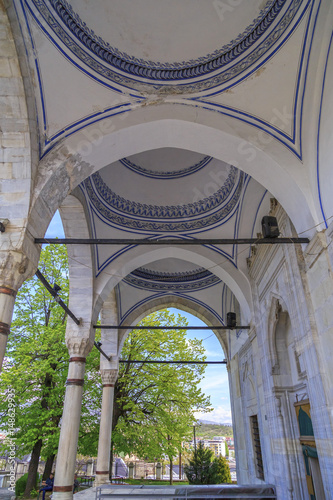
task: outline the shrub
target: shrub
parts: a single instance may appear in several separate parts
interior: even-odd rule
[[[28,473],[25,473],[24,475],[19,478],[16,482],[15,487],[15,493],[16,497],[23,496],[26,486],[28,475]],[[31,492],[31,496],[36,496],[37,494],[37,483],[39,478],[37,474],[36,485],[35,484],[36,488]],[[33,491],[34,493],[36,490],[36,495],[32,495]]]
[[[229,465],[225,457],[221,456],[214,458],[213,465],[213,478],[214,484],[231,483],[232,483]]]
[[[25,490],[27,481],[28,473],[26,473],[17,480],[15,486],[15,493],[16,497],[21,496],[22,496]]]

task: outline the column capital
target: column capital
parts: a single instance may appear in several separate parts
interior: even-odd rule
[[[93,340],[89,337],[70,337],[66,339],[66,343],[69,353],[71,357],[77,356],[82,357],[86,357],[89,353],[91,350],[93,346]]]
[[[103,387],[106,386],[112,386],[112,388],[115,384],[118,376],[118,370],[116,369],[104,369],[102,370],[101,371],[101,375]]]
[[[3,288],[12,290],[16,292],[27,278],[31,277],[36,272],[37,266],[37,260],[35,264],[22,252],[18,251],[10,251],[0,250],[0,287]]]

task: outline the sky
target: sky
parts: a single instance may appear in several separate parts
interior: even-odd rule
[[[211,404],[214,409],[212,412],[200,414],[200,413],[195,414],[196,418],[219,423],[231,423],[231,413],[228,376],[226,365],[207,365],[205,372],[205,376],[200,384],[202,391],[205,395],[210,396]],[[189,339],[196,338],[203,340],[203,345],[206,351],[207,361],[222,361],[225,357],[221,345],[213,332],[209,330],[198,330],[194,331],[188,331],[187,335]],[[57,210],[50,224],[45,236],[50,238],[58,237],[60,238],[65,237],[59,212]],[[178,313],[187,318],[189,326],[206,326],[205,323],[198,318],[187,312],[173,308],[168,309],[174,313]]]

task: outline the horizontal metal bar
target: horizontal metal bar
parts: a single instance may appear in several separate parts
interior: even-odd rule
[[[189,239],[185,240],[177,239],[157,239],[153,240],[147,239],[120,239],[98,238],[87,238],[83,239],[67,238],[35,238],[35,243],[40,244],[72,244],[81,245],[85,244],[92,245],[181,245],[224,245],[245,244],[249,245],[254,244],[284,244],[309,243],[309,238],[283,238],[248,238],[226,239]]]
[[[123,499],[127,498],[132,499],[155,499],[157,500],[165,498],[172,498],[175,500],[186,499],[188,500],[193,499],[197,499],[201,500],[206,499],[226,499],[230,500],[235,499],[256,499],[260,500],[273,499],[277,498],[274,493],[252,493],[234,492],[230,493],[227,491],[220,493],[219,491],[207,492],[192,492],[188,494],[184,493],[178,493],[177,490],[173,493],[166,493],[162,492],[150,493],[145,489],[137,491],[132,490],[129,494],[123,491],[131,486],[125,483],[118,489],[123,493],[110,492],[108,493],[101,493],[96,495],[96,500],[108,497],[111,498],[119,498]],[[158,490],[157,486],[152,486],[152,489]],[[114,490],[114,484],[110,489]],[[181,488],[186,490],[188,488]]]
[[[219,361],[197,361],[175,360],[170,360],[172,361],[164,360],[127,360],[119,359],[119,363],[127,364],[142,363],[147,364],[145,363],[154,364],[227,364],[227,360]]]
[[[247,330],[251,328],[249,325],[242,325],[233,327],[229,326],[220,326],[222,325],[214,326],[185,326],[187,325],[181,326],[157,326],[153,325],[149,326],[142,326],[120,325],[93,325],[93,329],[108,329],[129,330],[127,329],[134,330],[241,330],[245,329]]]
[[[71,311],[58,295],[56,291],[53,288],[48,282],[41,272],[37,269],[36,273],[35,273],[37,277],[48,291],[71,318],[78,325],[80,325],[80,321]]]
[[[133,500],[140,500],[144,499],[157,500],[165,499],[169,498],[175,500],[186,500],[196,499],[201,500],[208,499],[206,500],[217,499],[231,500],[233,499],[242,500],[240,499],[248,500],[249,498],[253,499],[264,500],[272,499],[273,500],[277,498],[275,494],[266,494],[262,495],[254,494],[246,494],[228,495],[226,498],[226,494],[212,493],[208,494],[202,493],[191,494],[190,496],[182,494],[176,493],[168,494],[164,493],[152,494],[145,492],[139,493],[112,493],[97,495],[96,500],[106,497],[113,498],[117,498],[123,500],[127,498]],[[127,485],[125,483],[124,487]]]
[[[104,357],[109,361],[111,361],[111,358],[108,356],[107,355],[100,347],[95,340],[94,343],[95,346]]]
[[[188,499],[186,500],[196,499],[200,500],[207,499],[226,499],[230,500],[235,499],[256,499],[260,500],[277,499],[276,495],[273,493],[251,493],[253,492],[245,493],[240,492],[234,493],[235,492],[230,493],[227,491],[221,493],[219,492],[192,492],[188,494],[184,493],[179,493],[176,491],[173,493],[164,493],[162,492],[150,493],[145,490],[140,490],[137,492],[133,490],[129,493],[117,493],[113,492],[105,493],[104,492],[96,495],[96,500],[108,497],[111,498],[117,498],[124,499],[128,498],[132,500],[140,500],[145,499],[158,500],[166,498],[171,498],[175,500]],[[132,485],[125,484],[120,487],[122,490],[127,489]],[[159,489],[155,486],[152,486],[153,489]],[[114,485],[112,485],[112,489],[114,489]]]

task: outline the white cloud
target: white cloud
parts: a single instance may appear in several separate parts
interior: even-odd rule
[[[226,374],[222,374],[210,373],[205,376],[205,378],[201,381],[200,386],[203,391],[207,391],[209,389],[220,387],[221,392],[224,393],[227,391],[229,394],[229,390],[228,375]]]
[[[213,412],[207,413],[196,412],[195,415],[196,418],[201,419],[212,421],[219,423],[230,423],[232,422],[231,413],[231,409],[226,406],[219,406],[216,408],[212,411]]]
[[[216,349],[215,351],[209,350],[206,349],[205,355],[206,354],[208,362],[211,358],[215,358],[221,361],[223,361],[225,358],[225,356],[221,348],[221,352],[218,352]]]

